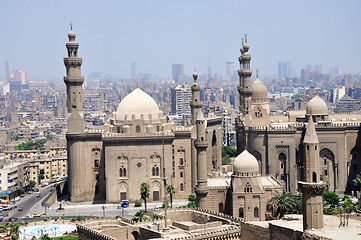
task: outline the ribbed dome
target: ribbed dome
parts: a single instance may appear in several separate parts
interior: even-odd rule
[[[126,115],[128,115],[127,119],[131,119],[133,114],[135,114],[135,119],[140,119],[141,114],[143,114],[144,119],[150,119],[150,114],[152,119],[159,119],[159,114],[161,112],[157,104],[153,98],[149,95],[140,89],[138,88],[132,92],[125,97],[120,103],[117,110],[118,118],[123,121]]]
[[[71,38],[75,38],[76,36],[75,32],[72,30],[70,30],[68,34],[69,40]]]
[[[327,109],[327,105],[323,99],[322,99],[317,95],[309,101],[306,107],[306,114],[319,115],[327,115],[328,113]]]
[[[268,92],[267,88],[262,81],[261,81],[257,78],[253,83],[251,86],[252,98],[252,100],[262,100],[267,101],[268,96]]]
[[[234,174],[239,175],[245,176],[249,176],[258,175],[259,168],[258,163],[256,158],[246,150],[245,150],[240,154],[238,155],[234,161],[233,166],[233,170]]]

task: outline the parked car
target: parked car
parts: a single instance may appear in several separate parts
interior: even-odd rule
[[[6,222],[17,221],[17,218],[15,217],[10,217],[12,218],[8,218],[6,221]]]
[[[123,200],[121,206],[121,207],[126,208],[129,206],[129,201],[127,200]]]
[[[23,217],[21,218],[26,220],[27,219],[33,219],[33,216],[31,215],[27,215]]]
[[[40,197],[40,192],[37,192],[36,195],[36,197]]]
[[[14,199],[16,201],[20,201],[20,197],[19,196]]]
[[[40,217],[41,216],[40,213],[35,213],[31,216],[36,217]]]
[[[18,211],[23,211],[23,207],[21,206],[19,206],[18,209]]]
[[[2,221],[3,220],[3,216],[1,215],[0,217],[0,221]]]

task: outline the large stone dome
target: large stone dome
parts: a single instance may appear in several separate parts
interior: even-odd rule
[[[322,99],[317,95],[309,101],[306,107],[306,114],[319,115],[327,115],[328,113],[327,109],[327,105],[323,99]]]
[[[117,113],[118,117],[117,118],[121,120],[128,120],[132,119],[133,113],[135,118],[136,119],[140,119],[142,114],[144,119],[159,119],[162,113],[154,99],[149,95],[143,91],[141,89],[137,88],[125,97],[120,103],[117,109]]]
[[[268,96],[268,92],[267,88],[262,81],[257,78],[253,83],[251,86],[252,98],[252,100],[259,101],[267,101]]]
[[[253,176],[258,175],[259,170],[259,166],[256,158],[246,150],[245,150],[240,154],[238,155],[234,161],[233,166],[233,171],[235,175],[242,176]]]

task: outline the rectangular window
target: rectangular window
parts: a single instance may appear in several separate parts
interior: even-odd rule
[[[179,161],[179,165],[182,165],[180,166],[184,165],[184,161],[183,158],[180,158]]]
[[[121,201],[123,200],[127,200],[127,193],[126,192],[122,192],[120,193]]]
[[[180,191],[184,191],[184,187],[183,183],[180,183]]]
[[[159,191],[153,191],[153,201],[159,201]]]
[[[324,170],[324,175],[327,176],[327,170]]]
[[[97,168],[99,167],[99,160],[94,160],[94,167]]]

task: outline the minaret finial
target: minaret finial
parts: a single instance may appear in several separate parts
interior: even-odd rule
[[[259,74],[258,76],[259,69],[256,70],[257,74],[256,76],[258,79]]]
[[[240,38],[242,39],[242,45],[244,45],[244,37]]]
[[[245,38],[245,43],[247,43],[247,35],[249,34],[246,33],[244,34]]]
[[[70,26],[71,31],[72,30],[73,24],[71,21]]]
[[[196,71],[196,69],[195,69],[193,74],[194,82],[196,82],[197,81],[198,75]]]

